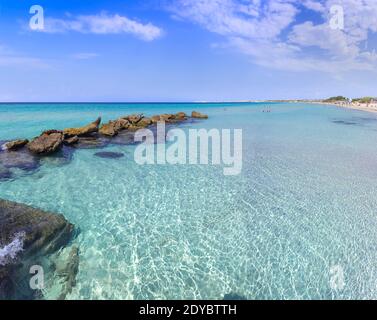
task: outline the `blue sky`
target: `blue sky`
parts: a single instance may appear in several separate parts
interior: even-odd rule
[[[377,64],[377,1],[373,0],[140,0],[0,0],[0,101],[131,101],[220,101],[262,99],[319,98],[342,94],[351,97],[371,95],[376,96]],[[35,31],[30,29],[30,6],[38,4],[44,9],[44,29]],[[343,12],[344,27],[334,28],[331,24],[334,18],[333,8],[340,5]]]

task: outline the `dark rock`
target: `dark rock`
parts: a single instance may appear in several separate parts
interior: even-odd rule
[[[114,121],[110,121],[108,124],[104,124],[99,130],[99,133],[103,135],[112,137],[116,135],[121,131],[129,128],[130,124],[131,123],[127,120],[121,118]]]
[[[0,248],[6,248],[0,257],[0,298],[7,299],[11,299],[18,287],[13,284],[18,283],[17,278],[21,279],[25,278],[25,274],[17,274],[19,265],[25,263],[31,259],[35,262],[37,258],[57,251],[68,244],[72,237],[74,232],[74,226],[67,221],[63,216],[47,212],[21,204],[0,199]]]
[[[124,155],[123,153],[113,152],[97,152],[99,153],[95,153],[94,155],[101,158],[111,159],[115,159],[124,157]]]
[[[152,120],[149,118],[145,117],[141,119],[136,125],[137,127],[141,128],[145,128],[152,124]]]
[[[29,141],[30,140],[25,139],[23,140],[17,140],[11,141],[5,144],[5,148],[8,150],[13,151],[20,149],[26,145]]]
[[[54,133],[47,134],[49,133],[44,133],[40,136],[31,141],[27,146],[30,151],[31,152],[35,154],[44,155],[53,153],[59,150],[63,144],[64,136],[61,132],[54,132]]]
[[[14,151],[0,152],[0,163],[6,168],[16,168],[21,169],[27,171],[32,171],[38,169],[40,165],[40,163],[39,159],[35,156],[31,154],[25,149],[25,150]]]
[[[73,137],[65,139],[63,142],[65,145],[73,145],[79,142],[79,140],[78,136],[73,136]]]
[[[0,181],[4,180],[8,180],[12,178],[12,172],[7,169],[0,166]]]
[[[208,119],[208,115],[203,114],[199,112],[193,111],[191,116],[192,118],[203,119]]]
[[[90,134],[98,132],[100,123],[101,123],[101,118],[100,116],[97,120],[83,127],[77,128],[68,128],[63,130],[64,133],[66,137],[69,137],[78,136],[78,137],[90,135]]]

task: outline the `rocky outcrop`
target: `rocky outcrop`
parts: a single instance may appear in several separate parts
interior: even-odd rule
[[[8,151],[0,152],[0,164],[5,168],[10,169],[15,168],[20,169],[26,171],[31,171],[36,170],[40,166],[40,162],[39,158],[29,153],[27,149],[24,149],[16,151]]]
[[[100,123],[101,123],[101,119],[100,116],[97,120],[83,127],[77,128],[68,128],[63,130],[64,135],[67,137],[72,137],[76,136],[78,137],[90,135],[90,134],[98,132]]]
[[[124,154],[119,152],[97,152],[99,153],[95,153],[94,156],[107,159],[116,159],[124,157]]]
[[[25,139],[20,139],[18,140],[10,141],[4,145],[6,150],[14,151],[20,149],[26,145],[28,142],[29,144],[29,140]]]
[[[79,142],[79,138],[77,136],[73,136],[73,137],[65,139],[63,142],[64,144],[69,146],[72,145],[73,145]]]
[[[33,264],[26,266],[29,262],[34,264],[38,258],[55,252],[67,245],[72,238],[74,231],[74,226],[67,221],[63,216],[47,212],[24,205],[0,199],[0,299],[12,299],[17,293],[17,287],[13,284],[19,279],[25,278],[26,274],[19,274],[19,265],[30,268]]]
[[[63,133],[58,131],[53,130],[51,131],[47,131],[27,144],[29,151],[35,154],[44,155],[53,153],[59,150],[61,147],[63,143],[64,137]]]
[[[0,166],[0,181],[3,180],[8,180],[12,178],[12,176],[13,176],[11,171],[4,167]]]
[[[144,118],[143,114],[133,114],[135,115],[131,115],[123,117],[122,118],[127,120],[129,121],[131,125],[136,125],[140,120]]]
[[[208,115],[203,114],[199,112],[193,111],[191,116],[192,118],[203,119],[208,119]]]
[[[180,112],[176,114],[166,114],[156,115],[151,118],[152,123],[163,122],[170,123],[174,123],[187,120],[187,116],[184,112]]]

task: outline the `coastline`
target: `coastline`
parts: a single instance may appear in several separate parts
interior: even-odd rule
[[[363,104],[340,104],[334,103],[318,102],[314,102],[317,104],[327,105],[336,106],[336,107],[349,109],[363,111],[375,113],[377,113],[377,105],[375,104],[373,104],[370,106]]]
[[[370,105],[357,103],[337,103],[333,102],[315,101],[301,101],[298,100],[294,101],[287,101],[285,102],[292,103],[303,103],[314,104],[323,105],[334,106],[336,107],[349,109],[363,111],[368,112],[377,113],[377,104],[374,104],[376,103]]]

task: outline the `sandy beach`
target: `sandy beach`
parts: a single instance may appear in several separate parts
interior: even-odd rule
[[[315,101],[317,102],[312,102],[310,103],[316,104],[329,105],[338,107],[343,108],[358,110],[363,111],[376,113],[377,111],[377,103],[366,104],[356,103],[337,103],[331,102],[333,103],[327,102],[323,102]]]

